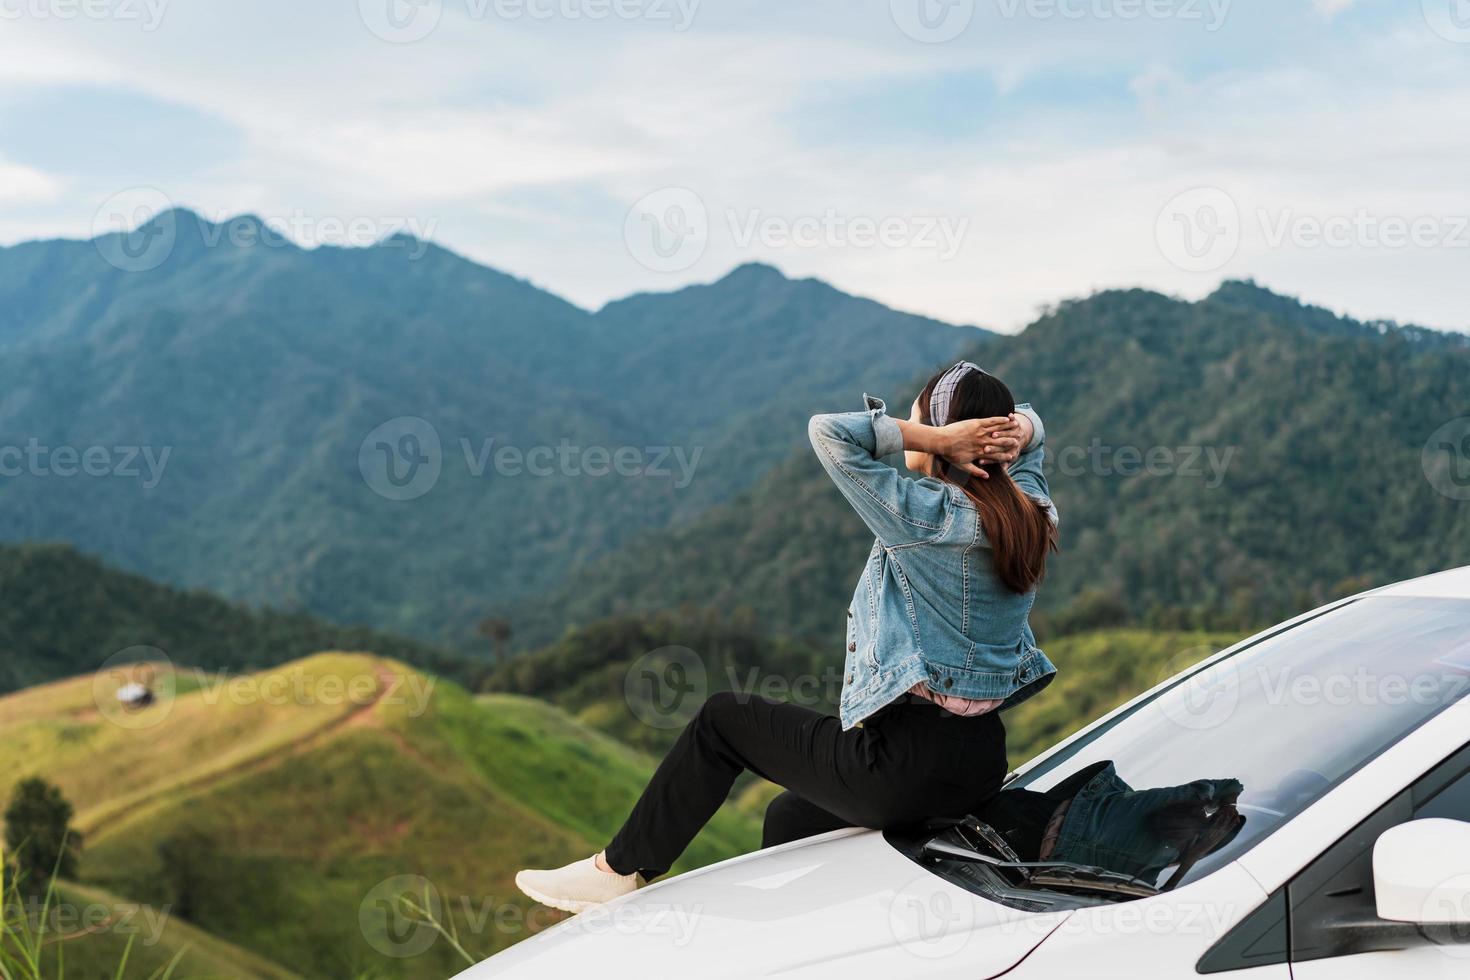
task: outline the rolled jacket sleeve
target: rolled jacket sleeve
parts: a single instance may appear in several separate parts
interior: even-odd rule
[[[885,401],[865,393],[864,400],[873,426],[874,438],[873,456],[880,459],[903,452],[903,435],[896,421],[887,415]]]
[[[844,497],[882,543],[891,547],[933,538],[943,529],[949,498],[942,484],[933,479],[913,480],[882,460],[903,451],[903,435],[897,423],[887,415],[883,400],[864,395],[865,411],[813,416],[807,430],[816,455]]]
[[[1022,491],[1045,506],[1053,523],[1059,523],[1059,514],[1050,496],[1048,483],[1043,467],[1045,455],[1045,431],[1041,417],[1029,404],[1017,405],[1016,414],[1024,414],[1033,424],[1034,432],[1031,440],[1014,463],[1007,468],[1012,479]]]

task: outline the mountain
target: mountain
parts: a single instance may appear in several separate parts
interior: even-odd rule
[[[200,591],[184,591],[110,568],[66,545],[0,546],[0,644],[5,652],[0,664],[0,693],[104,668],[113,658],[147,647],[177,661],[211,671],[246,673],[325,649],[368,650],[409,663],[422,670],[470,683],[484,669],[482,663],[424,643],[360,627],[339,626],[305,614],[248,608]]]
[[[1470,406],[1470,339],[1384,324],[1357,324],[1244,283],[1229,283],[1198,304],[1140,290],[1107,292],[1063,304],[1014,337],[995,339],[970,353],[1039,409],[1048,427],[1048,477],[1062,516],[1062,552],[1053,558],[1039,607],[1045,620],[1100,592],[1129,619],[1160,624],[1211,622],[1242,628],[1272,622],[1346,591],[1470,562],[1470,506],[1458,498],[1454,476],[1470,464],[1451,437],[1430,441]],[[572,572],[563,588],[518,609],[517,634],[526,645],[550,642],[571,624],[689,604],[748,609],[771,631],[832,643],[871,538],[806,449],[798,451],[746,492],[684,524],[643,534],[622,550]],[[922,379],[916,374],[906,385],[876,392],[903,406]]]
[[[200,956],[218,956],[230,943],[251,955],[229,975],[329,977],[445,977],[468,965],[464,957],[401,904],[402,896],[424,897],[472,960],[482,958],[564,918],[523,898],[512,883],[518,868],[554,866],[593,852],[614,833],[652,772],[654,761],[538,702],[504,695],[481,698],[386,658],[329,652],[249,676],[227,679],[183,664],[155,673],[153,705],[123,712],[111,697],[127,673],[62,681],[0,698],[0,796],[20,778],[38,774],[57,784],[76,808],[75,826],[85,835],[79,882],[63,886],[82,897],[104,892],[167,914],[173,939],[209,938]],[[732,806],[722,810],[686,854],[677,870],[687,870],[759,846],[759,819]],[[67,963],[95,963],[114,976],[120,948],[116,929],[66,942]]]
[[[0,254],[0,540],[60,539],[153,579],[461,645],[472,644],[475,624],[561,582],[568,570],[615,549],[639,532],[687,519],[749,487],[801,439],[799,421],[813,411],[906,381],[987,335],[904,314],[762,266],[744,266],[718,282],[661,296],[638,295],[594,313],[427,243],[397,236],[370,248],[297,248],[248,215],[218,224],[175,210],[130,235],[21,244]]]

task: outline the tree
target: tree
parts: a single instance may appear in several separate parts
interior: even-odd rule
[[[49,879],[54,873],[63,878],[75,877],[81,849],[81,835],[69,827],[75,810],[58,788],[39,777],[31,777],[18,783],[5,814],[5,839],[7,852],[11,854],[19,872],[32,884]]]
[[[217,880],[221,856],[212,838],[195,828],[186,828],[166,838],[157,845],[157,852],[168,891],[168,907],[182,919],[198,923],[203,904]]]
[[[482,619],[477,626],[477,632],[479,636],[490,641],[492,645],[492,662],[504,662],[504,645],[509,642],[513,634],[512,625],[509,620],[498,617]]]

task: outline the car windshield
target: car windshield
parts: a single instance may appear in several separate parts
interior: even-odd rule
[[[1356,600],[1262,639],[1148,698],[1010,782],[982,819],[1006,836],[1023,859],[1076,863],[1129,875],[1166,889],[1179,886],[1231,861],[1470,689],[1470,601],[1384,596]]]

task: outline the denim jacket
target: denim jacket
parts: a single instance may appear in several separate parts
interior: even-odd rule
[[[1036,694],[1051,681],[1057,669],[1037,647],[1028,619],[1036,593],[1016,594],[996,576],[990,546],[972,500],[957,485],[933,478],[911,479],[881,460],[903,450],[902,433],[880,399],[865,396],[867,412],[813,416],[808,432],[818,458],[845,497],[876,537],[847,613],[847,644],[839,719],[847,731],[921,682],[940,694],[1003,701],[1002,711]],[[1044,431],[1041,420],[1027,404],[1018,407],[1034,424],[1035,436],[1009,470],[1022,492],[1046,505],[1054,522],[1058,518],[1042,471]]]

